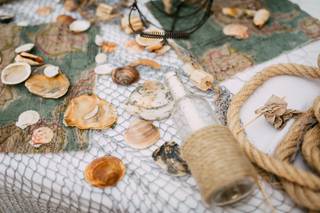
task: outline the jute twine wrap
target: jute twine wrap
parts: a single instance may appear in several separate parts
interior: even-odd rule
[[[204,201],[209,205],[212,200],[212,196],[214,196],[216,192],[237,182],[244,179],[246,177],[251,177],[255,180],[257,176],[255,170],[249,161],[242,152],[227,126],[214,125],[198,130],[189,137],[181,148],[182,156],[187,162],[192,174],[195,179],[200,190],[201,195]]]
[[[309,79],[320,79],[320,69],[318,68],[294,64],[281,64],[269,67],[256,75],[249,81],[245,85],[232,99],[228,112],[228,125],[231,131],[252,163],[269,173],[278,177],[283,187],[289,195],[298,205],[314,210],[320,210],[320,177],[314,174],[295,167],[291,164],[303,140],[308,143],[302,146],[304,149],[302,153],[310,153],[304,156],[307,162],[311,162],[311,168],[319,167],[319,145],[316,150],[314,143],[317,143],[320,138],[319,131],[315,125],[320,121],[315,118],[320,118],[320,102],[316,101],[313,107],[299,117],[297,119],[287,134],[280,143],[277,148],[274,156],[270,156],[257,149],[249,140],[246,135],[245,130],[241,131],[240,112],[242,106],[254,92],[258,88],[269,79],[276,76],[285,75],[289,75],[303,77]]]

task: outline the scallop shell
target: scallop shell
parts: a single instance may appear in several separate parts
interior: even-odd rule
[[[71,16],[67,15],[60,15],[56,17],[56,22],[63,25],[69,25],[76,20]]]
[[[16,56],[15,59],[16,62],[21,62],[30,64],[31,66],[36,65],[42,65],[44,61],[42,57],[25,52],[22,52]]]
[[[260,28],[264,26],[269,19],[270,17],[270,12],[268,10],[264,9],[262,9],[258,10],[255,14],[253,19],[253,23],[258,27]]]
[[[34,130],[32,136],[32,138],[30,142],[31,145],[38,147],[41,145],[50,143],[53,138],[54,134],[52,130],[50,128],[46,127],[41,127],[39,128]]]
[[[91,25],[89,21],[85,20],[76,20],[72,22],[69,26],[70,31],[75,32],[82,32],[87,31],[90,27]]]
[[[129,85],[133,83],[138,81],[140,77],[139,73],[134,67],[127,66],[123,67],[117,68],[112,71],[112,79],[114,83],[121,85]]]
[[[115,108],[111,104],[106,101],[101,99],[95,95],[81,95],[71,100],[68,105],[64,115],[64,122],[66,126],[72,126],[76,127],[80,129],[105,129],[111,127],[117,120],[117,114]],[[98,111],[96,110],[98,106]]]
[[[33,94],[46,98],[50,98],[55,99],[59,98],[66,94],[70,85],[70,83],[68,79],[63,73],[59,73],[57,76],[50,78],[41,73],[42,74],[33,74],[25,83],[26,88]],[[40,68],[43,69],[43,67]]]
[[[26,43],[28,44],[24,44],[20,46],[15,49],[15,53],[20,54],[18,53],[24,52],[28,52],[33,49],[34,45],[33,43]]]
[[[153,152],[152,156],[154,160],[158,165],[169,173],[175,176],[183,176],[187,174],[190,174],[187,163],[181,158],[179,145],[172,141],[173,142],[166,142],[160,147]]]
[[[114,186],[124,177],[126,169],[125,166],[121,160],[113,156],[105,156],[96,159],[91,162],[85,169],[84,175],[87,182],[93,186],[101,188]]]
[[[3,69],[1,73],[1,80],[3,84],[12,85],[18,84],[21,83],[27,79],[28,79],[31,74],[31,69],[30,65],[26,63],[21,63],[18,62],[10,64]]]
[[[144,84],[138,86],[131,94],[127,103],[126,104],[126,108],[128,112],[132,114],[137,115],[146,120],[160,120],[169,117],[173,108],[174,103],[170,92],[164,85],[157,81],[145,81]]]
[[[226,25],[223,29],[223,32],[225,35],[234,37],[238,39],[245,39],[249,37],[248,28],[249,27],[239,24],[228,24],[230,25]]]
[[[222,13],[225,15],[230,16],[235,18],[239,18],[240,17],[244,14],[244,10],[239,8],[231,7],[225,7],[227,8],[222,8]]]
[[[160,138],[160,133],[159,129],[152,124],[152,122],[139,119],[137,119],[130,123],[130,124],[124,135],[124,139],[129,146],[136,149],[144,149],[152,145],[157,142]]]
[[[44,68],[44,72],[43,70],[45,76],[51,78],[57,76],[59,73],[59,67],[57,66],[52,65],[48,65]]]
[[[28,110],[23,112],[19,115],[18,120],[16,123],[16,126],[22,129],[26,128],[28,126],[32,125],[36,123],[40,120],[40,116],[38,112],[33,110]]]
[[[98,65],[94,70],[96,74],[103,75],[111,75],[113,70],[117,68],[110,64],[101,64],[103,65]]]
[[[95,62],[98,64],[102,64],[106,63],[107,59],[107,55],[104,53],[98,53],[95,58]]]

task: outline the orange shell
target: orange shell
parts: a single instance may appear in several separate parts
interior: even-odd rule
[[[122,179],[125,174],[126,169],[125,166],[121,160],[113,156],[106,156],[95,159],[85,168],[84,177],[85,175],[85,180],[93,186],[101,188],[107,187],[114,186]]]

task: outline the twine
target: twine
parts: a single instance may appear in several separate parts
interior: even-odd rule
[[[214,125],[199,130],[192,134],[185,142],[181,149],[182,156],[187,162],[192,174],[196,181],[200,190],[202,197],[206,204],[210,205],[212,200],[218,192],[237,183],[238,183],[248,177],[253,178],[250,180],[256,180],[257,175],[254,168],[250,162],[241,151],[230,131],[227,127],[219,125]]]
[[[288,194],[298,205],[314,210],[320,210],[320,178],[314,174],[295,167],[291,164],[298,150],[301,141],[309,139],[313,141],[318,137],[314,137],[315,130],[310,129],[319,121],[315,118],[319,116],[316,110],[320,108],[319,102],[314,105],[311,109],[299,116],[287,134],[278,146],[274,156],[270,156],[257,149],[249,140],[246,135],[245,131],[238,131],[241,129],[240,114],[241,107],[254,92],[258,88],[268,80],[273,77],[284,75],[289,75],[303,77],[309,79],[320,79],[320,72],[319,68],[294,64],[281,64],[269,67],[257,74],[249,81],[245,85],[232,99],[228,112],[228,125],[235,138],[239,141],[240,146],[252,163],[263,170],[278,177],[283,187]],[[319,148],[311,155],[319,154]],[[308,145],[305,151],[311,149]]]

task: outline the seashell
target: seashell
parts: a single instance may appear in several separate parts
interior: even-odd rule
[[[158,55],[162,55],[169,51],[171,48],[169,45],[164,45],[161,49],[155,50],[155,53]]]
[[[113,42],[104,41],[101,45],[101,47],[102,51],[106,53],[113,52],[114,52],[117,46],[117,44]]]
[[[160,69],[161,67],[161,65],[155,61],[150,59],[139,59],[135,61],[129,64],[131,65],[128,66],[134,67],[142,65],[152,67],[150,68],[156,69]]]
[[[57,66],[52,65],[48,65],[44,68],[44,72],[43,70],[45,76],[49,78],[51,78],[57,76],[59,73],[59,67]]]
[[[140,18],[139,16],[131,16],[130,21],[131,25],[134,30],[138,32],[138,31],[142,31],[144,27],[143,23]],[[122,30],[124,30],[124,32],[128,34],[132,34],[133,32],[130,26],[129,25],[129,17],[130,16],[126,15],[121,19],[121,21],[120,25]]]
[[[56,22],[63,25],[69,25],[76,20],[71,16],[67,15],[59,15],[58,17],[57,15]]]
[[[75,32],[82,32],[87,31],[90,27],[91,25],[89,21],[85,20],[76,20],[72,22],[69,26],[70,31]]]
[[[257,11],[256,10],[246,9],[244,11],[246,16],[250,17],[254,17]]]
[[[33,43],[26,43],[28,44],[24,44],[20,46],[15,49],[15,53],[19,54],[20,53],[24,52],[28,52],[33,49],[34,45]]]
[[[222,13],[225,15],[230,16],[235,18],[239,18],[240,17],[244,14],[244,10],[239,8],[231,7],[225,7],[227,8],[222,8]]]
[[[159,43],[157,44],[156,44],[145,47],[146,50],[150,52],[154,52],[161,49],[164,45],[163,43]]]
[[[187,163],[182,158],[180,153],[180,149],[178,145],[178,144],[172,141],[173,142],[166,142],[160,147],[153,152],[152,157],[153,159],[158,165],[169,173],[175,176],[183,176],[189,174],[190,174]]]
[[[45,6],[43,7],[39,7],[36,11],[36,13],[40,16],[47,16],[52,13],[53,9],[53,8],[49,6]]]
[[[173,108],[174,104],[173,99],[169,90],[164,85],[157,81],[146,81],[141,85],[140,85],[130,94],[128,102],[126,104],[126,108],[128,112],[134,115],[138,115],[142,118],[146,120],[160,120],[169,117]]]
[[[240,24],[228,24],[230,25],[226,25],[223,29],[223,32],[225,35],[234,37],[238,39],[245,39],[249,37],[248,31],[248,27],[245,26]]]
[[[142,52],[144,49],[144,47],[140,45],[134,40],[129,40],[125,45],[125,47],[131,50],[133,50],[137,52]]]
[[[70,83],[68,79],[63,73],[59,73],[57,76],[49,78],[43,74],[35,74],[30,77],[25,83],[25,85],[29,92],[36,95],[46,98],[56,99],[61,97],[65,95],[67,92],[70,85]],[[40,68],[43,69],[43,67]]]
[[[44,61],[42,57],[38,56],[25,52],[22,52],[16,56],[15,59],[16,62],[21,62],[30,64],[31,66],[36,65],[42,65]]]
[[[40,120],[40,116],[38,112],[33,110],[28,110],[23,112],[19,115],[18,120],[16,123],[16,126],[22,129],[26,128],[28,126],[32,125],[36,123]]]
[[[78,9],[80,5],[79,5],[78,1],[74,0],[65,0],[64,3],[64,9],[69,12],[70,12],[74,11]]]
[[[82,95],[72,99],[69,103],[65,112],[64,117],[64,122],[66,126],[72,126],[76,127],[80,129],[105,129],[111,127],[117,120],[117,113],[115,109],[111,104],[95,95]],[[95,111],[98,106],[98,112]]]
[[[1,80],[3,84],[12,85],[18,84],[23,82],[28,79],[31,74],[31,69],[30,65],[26,63],[21,63],[18,62],[10,64],[3,69],[1,73]]]
[[[112,71],[112,79],[114,83],[121,85],[129,85],[139,80],[140,76],[139,72],[133,67],[129,66],[127,66],[123,67],[117,68]]]
[[[152,124],[152,122],[139,119],[135,119],[130,123],[129,127],[124,134],[124,139],[129,146],[136,149],[144,149],[152,145],[157,142],[160,138],[160,133],[159,129]]]
[[[32,138],[30,142],[29,143],[34,146],[37,147],[41,146],[41,145],[50,143],[53,138],[54,134],[52,130],[50,128],[46,127],[41,127],[39,128],[34,130],[32,134]]]
[[[98,64],[102,64],[106,63],[107,59],[107,55],[104,53],[98,53],[95,58],[95,62]]]
[[[86,181],[93,186],[101,188],[114,186],[124,177],[126,169],[125,166],[121,160],[113,156],[105,156],[96,159],[91,162],[85,169],[84,176]]]
[[[268,10],[264,9],[262,9],[258,10],[255,14],[253,19],[253,23],[258,27],[260,28],[269,20],[270,16],[270,12]]]
[[[156,45],[160,46],[161,45],[160,49],[162,46],[163,40],[161,39],[153,38],[149,38],[143,37],[139,34],[137,34],[135,39],[136,41],[139,45],[147,47],[148,46]],[[146,30],[146,32],[152,33],[150,32],[155,32],[157,33],[161,31],[158,30]]]
[[[94,70],[96,74],[102,75],[106,74],[104,75],[111,75],[113,70],[117,68],[110,64],[101,64],[103,65],[98,65]]]
[[[15,17],[14,14],[10,14],[8,13],[6,14],[0,14],[0,23],[7,23],[11,22],[14,18]]]
[[[104,41],[103,37],[99,35],[96,35],[95,38],[95,43],[97,46],[101,46]]]

